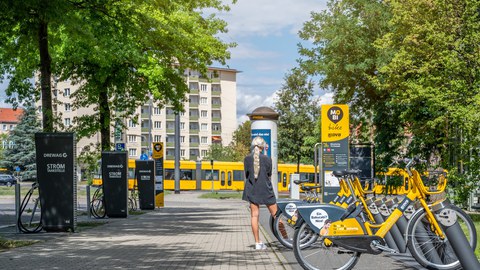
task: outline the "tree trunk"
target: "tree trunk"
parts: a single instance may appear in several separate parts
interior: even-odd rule
[[[297,158],[297,169],[296,173],[299,174],[300,174],[300,162],[301,158],[299,155]]]
[[[109,105],[108,96],[108,92],[106,84],[102,88],[100,92],[99,99],[100,126],[101,140],[101,151],[111,151],[110,140],[110,122],[111,122]]]
[[[52,96],[51,85],[51,58],[49,53],[48,42],[48,23],[40,20],[38,31],[40,59],[40,85],[41,89],[42,109],[42,123],[44,132],[54,132],[53,123]]]

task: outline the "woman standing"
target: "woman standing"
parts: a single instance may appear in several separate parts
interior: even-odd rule
[[[244,158],[244,167],[246,179],[242,199],[250,203],[251,215],[251,224],[252,230],[255,240],[255,249],[260,250],[266,249],[266,245],[260,240],[259,233],[259,206],[262,204],[266,205],[271,215],[275,217],[277,211],[276,198],[273,189],[271,180],[272,168],[272,161],[270,157],[261,153],[265,147],[266,144],[263,138],[259,137],[255,137],[252,142],[253,152]]]

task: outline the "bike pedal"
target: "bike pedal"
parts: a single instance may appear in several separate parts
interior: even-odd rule
[[[385,252],[389,252],[390,254],[394,254],[398,253],[398,251],[394,249],[390,248],[386,246],[374,243],[372,243],[372,245],[373,247],[383,251]]]

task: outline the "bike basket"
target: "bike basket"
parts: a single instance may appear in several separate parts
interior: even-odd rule
[[[444,191],[446,186],[447,180],[447,178],[446,171],[442,170],[431,170],[424,172],[421,176],[421,178],[426,190],[429,192],[435,192],[435,193]]]

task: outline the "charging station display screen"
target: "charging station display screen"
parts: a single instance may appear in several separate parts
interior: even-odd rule
[[[39,193],[42,217],[42,226],[45,231],[75,231],[76,223],[76,202],[77,198],[76,193],[75,154],[75,137],[73,133],[36,133],[35,137],[37,178],[39,186]]]

